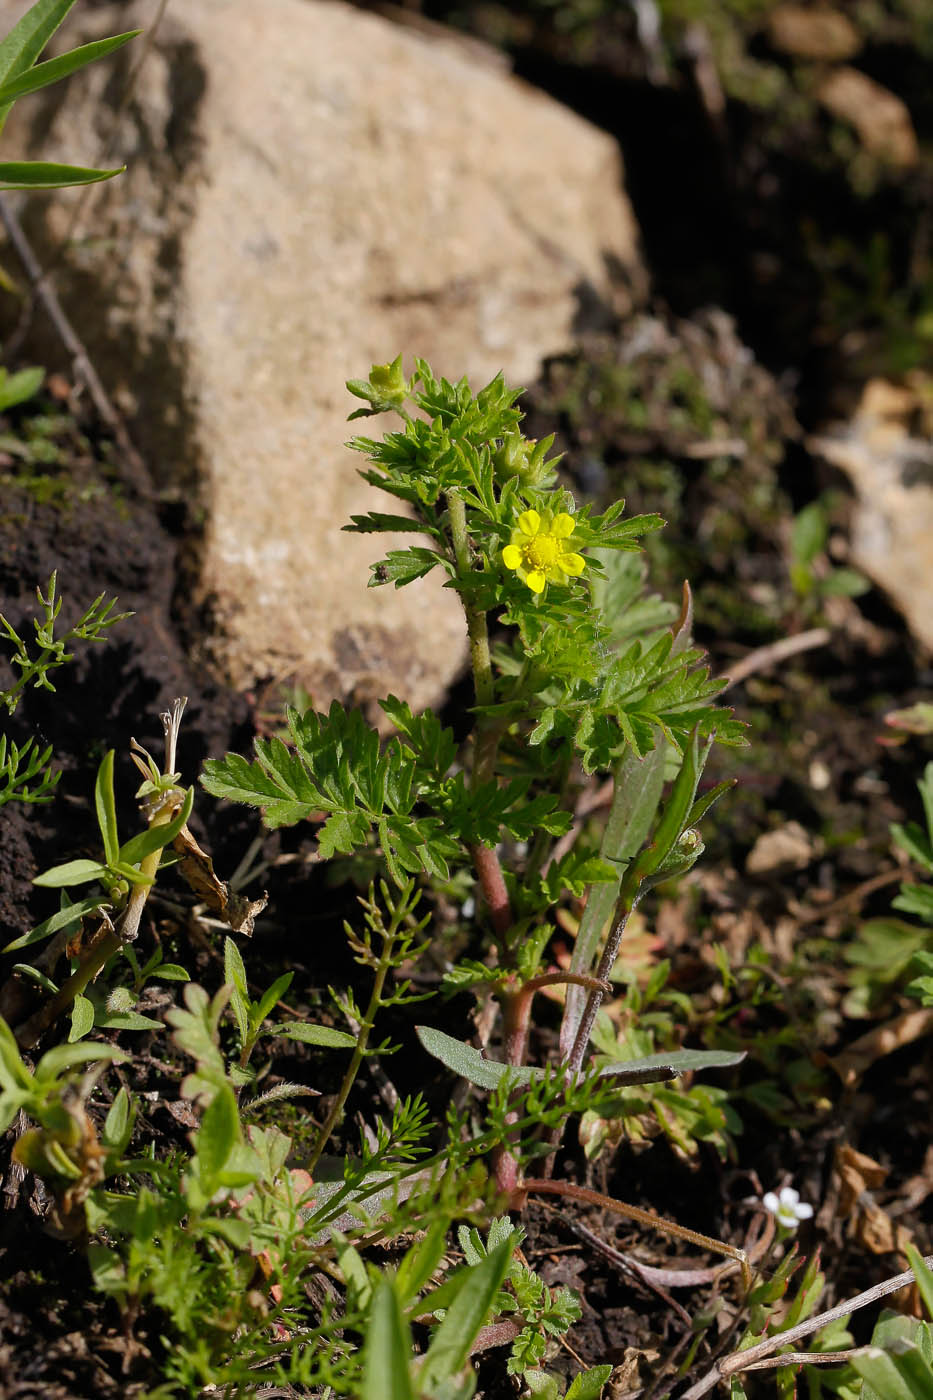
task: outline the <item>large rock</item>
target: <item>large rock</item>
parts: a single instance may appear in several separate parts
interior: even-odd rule
[[[850,423],[836,425],[826,434],[810,439],[807,447],[847,473],[856,490],[857,502],[852,524],[851,562],[888,593],[894,605],[900,610],[916,639],[933,653],[933,409],[933,380],[924,372],[914,371],[899,385],[880,379],[868,381],[855,414]]]
[[[435,699],[462,663],[464,626],[453,596],[433,578],[403,590],[366,590],[367,563],[397,541],[337,533],[352,512],[387,506],[355,474],[361,461],[346,450],[347,377],[365,376],[372,362],[423,354],[438,372],[480,383],[502,368],[511,382],[528,382],[543,356],[568,344],[585,309],[624,295],[606,268],[640,277],[635,232],[614,142],[559,105],[449,41],[418,34],[341,4],[304,0],[187,0],[170,8],[124,109],[119,108],[129,67],[141,57],[141,40],[42,96],[18,103],[4,133],[4,151],[82,164],[127,161],[127,174],[94,190],[56,283],[110,388],[135,417],[135,431],[161,486],[183,491],[204,513],[194,595],[215,618],[214,657],[240,686],[269,675],[298,677],[321,703],[331,694],[400,692],[418,705]],[[65,29],[67,45],[149,23],[154,5],[148,0],[75,12]],[[45,250],[70,234],[76,192],[32,198],[25,214],[31,236]],[[4,29],[27,8],[25,0],[0,0]]]

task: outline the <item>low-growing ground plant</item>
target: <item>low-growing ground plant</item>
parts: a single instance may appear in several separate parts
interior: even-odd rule
[[[474,686],[470,733],[458,739],[434,712],[414,713],[402,697],[382,700],[389,737],[345,706],[288,708],[286,737],[257,738],[254,755],[209,759],[200,782],[209,796],[254,806],[268,828],[302,825],[315,832],[317,856],[367,879],[358,919],[343,928],[361,975],[313,1019],[293,1009],[297,975],[290,968],[256,988],[242,944],[265,907],[222,880],[188,828],[195,789],[175,767],[183,700],[164,715],[165,751],[160,760],[134,745],[141,830],[119,831],[112,751],[101,760],[94,795],[97,852],[46,870],[35,884],[59,892],[59,908],[6,950],[22,956],[0,1001],[0,1128],[16,1128],[15,1160],[47,1184],[50,1227],[85,1251],[93,1285],[119,1308],[126,1335],[153,1314],[165,1339],[155,1396],[252,1393],[260,1383],[373,1400],[467,1400],[477,1386],[473,1358],[495,1346],[521,1394],[578,1400],[599,1396],[611,1367],[580,1367],[569,1382],[553,1365],[553,1347],[581,1315],[572,1289],[549,1286],[522,1255],[518,1214],[531,1196],[584,1202],[726,1257],[702,1276],[730,1293],[738,1349],[798,1325],[815,1309],[821,1286],[817,1262],[807,1265],[790,1306],[785,1297],[797,1258],[784,1244],[811,1208],[786,1186],[756,1205],[762,1231],[743,1249],[560,1177],[555,1154],[572,1121],[591,1155],[656,1123],[686,1155],[706,1140],[725,1158],[741,1125],[726,1088],[692,1077],[743,1059],[709,1021],[699,1048],[684,1048],[691,1010],[659,964],[645,985],[625,976],[626,933],[646,893],[689,872],[704,850],[698,826],[728,785],[700,786],[712,744],[744,742],[692,640],[689,588],[674,623],[646,594],[637,544],[661,519],[624,516],[623,501],[598,515],[559,486],[550,442],[524,439],[514,391],[498,376],[478,392],[437,377],[423,360],[406,379],[400,358],[348,386],[365,405],[353,417],[395,412],[402,426],[350,444],[368,460],[362,476],[401,506],[354,517],[349,530],[416,537],[373,563],[371,585],[403,587],[437,570],[462,601]],[[172,863],[221,937],[222,973],[209,988],[149,943],[144,915]],[[431,1096],[388,1094],[388,1113],[352,1133],[344,1114],[364,1064],[390,1062],[401,1041],[410,1055],[420,1046],[451,1079],[449,1102],[431,1112]],[[134,1037],[150,1036],[186,1134],[159,1151],[145,1101],[132,1094]],[[338,1088],[315,1114],[316,1083],[264,1082],[267,1054],[280,1041],[300,1041],[335,1065],[320,1081]],[[471,995],[477,1032],[468,1038],[447,1033],[445,996]],[[602,825],[584,820],[580,799],[595,774],[609,781],[608,816]],[[286,1134],[275,1124],[275,1107],[291,1100],[314,1121],[311,1134]],[[619,977],[626,985],[621,1030],[600,1009]],[[446,966],[439,997],[419,972],[429,950]],[[696,1320],[685,1376],[703,1347],[712,1316]],[[459,917],[439,919],[455,899]]]

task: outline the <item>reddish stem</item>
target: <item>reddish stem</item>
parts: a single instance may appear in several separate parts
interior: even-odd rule
[[[471,847],[471,853],[483,896],[488,906],[494,930],[498,938],[504,938],[512,924],[512,913],[507,889],[498,856],[494,848],[476,844]]]

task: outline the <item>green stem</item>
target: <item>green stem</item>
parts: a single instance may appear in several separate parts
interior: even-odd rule
[[[342,1116],[345,1104],[363,1061],[370,1036],[375,1024],[375,1017],[381,1003],[382,993],[386,978],[392,965],[392,954],[395,941],[394,926],[384,941],[382,955],[377,966],[372,991],[364,1018],[360,1026],[355,1049],[337,1095],[321,1128],[305,1168],[311,1175],[325,1147]]]
[[[24,1049],[32,1048],[46,1029],[83,993],[88,983],[94,979],[106,963],[120,948],[121,940],[115,931],[106,924],[101,924],[98,937],[91,945],[80,965],[62,985],[57,993],[15,1030],[17,1043]]]

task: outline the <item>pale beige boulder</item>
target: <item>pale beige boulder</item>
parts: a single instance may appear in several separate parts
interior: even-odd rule
[[[32,199],[23,217],[41,251],[74,233],[56,282],[110,389],[135,418],[134,430],[162,486],[191,496],[205,521],[192,594],[213,616],[212,656],[241,687],[271,676],[298,678],[321,704],[331,695],[400,693],[418,705],[437,699],[463,662],[464,627],[456,600],[437,575],[403,590],[366,588],[369,562],[405,539],[340,534],[351,513],[394,506],[357,479],[359,460],[342,445],[353,429],[379,436],[392,418],[345,423],[353,406],[343,382],[403,352],[407,370],[418,353],[449,378],[467,374],[476,388],[502,368],[510,382],[530,382],[544,356],[570,344],[581,309],[627,294],[607,277],[609,264],[641,281],[636,235],[614,142],[578,117],[455,43],[397,27],[381,17],[320,0],[171,0],[127,105],[118,110],[128,70],[140,58],[140,40],[57,89],[17,104],[4,134],[5,152],[83,164],[127,161],[127,174],[95,189],[74,230],[75,192]],[[149,24],[157,7],[150,0],[71,12],[62,45]],[[0,0],[0,21],[6,28],[28,5]]]

